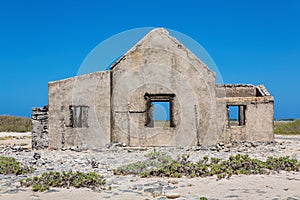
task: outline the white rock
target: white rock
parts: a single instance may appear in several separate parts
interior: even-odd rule
[[[165,193],[165,196],[169,199],[175,199],[180,197],[181,195],[178,193]]]

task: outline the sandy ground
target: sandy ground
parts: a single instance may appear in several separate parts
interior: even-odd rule
[[[90,189],[76,189],[72,188],[68,189],[54,188],[46,192],[32,192],[31,189],[23,188],[16,189],[17,183],[12,187],[0,193],[0,200],[28,199],[33,200],[43,199],[47,200],[60,199],[70,199],[74,200],[89,199],[131,199],[135,200],[142,199],[157,199],[161,200],[170,198],[173,194],[181,197],[175,199],[198,199],[203,196],[209,199],[269,199],[276,200],[287,199],[292,200],[296,199],[300,200],[300,173],[296,172],[280,172],[267,175],[252,175],[248,176],[244,175],[234,176],[229,179],[216,180],[216,177],[200,178],[182,178],[178,179],[172,178],[141,178],[134,176],[116,176],[108,173],[105,177],[110,184],[111,190],[94,191]],[[300,150],[300,136],[276,136],[276,140],[285,143],[287,148],[283,149],[284,154],[295,155],[299,158]],[[5,144],[16,145],[25,144],[30,147],[30,139],[27,137],[20,137],[20,139],[0,140],[0,144]],[[147,188],[155,188],[161,185],[165,185],[163,191],[158,193],[147,191]],[[4,136],[21,136],[14,133],[0,133],[0,138]],[[67,152],[59,151],[60,155]],[[29,136],[27,132],[23,136]],[[18,151],[18,155],[22,153]]]
[[[24,136],[31,136],[31,132],[24,132],[20,133],[10,132],[0,132],[0,137],[11,136],[21,137]]]
[[[217,181],[214,177],[207,178],[179,179],[155,178],[141,179],[134,177],[130,177],[127,182],[120,183],[119,186],[116,185],[112,187],[119,187],[123,189],[124,191],[121,196],[115,196],[115,198],[111,198],[109,194],[114,193],[114,189],[107,191],[96,192],[89,189],[57,189],[42,193],[38,192],[33,192],[29,189],[25,189],[21,192],[0,195],[0,199],[14,200],[15,199],[43,199],[47,200],[60,199],[71,199],[75,200],[86,199],[136,199],[164,199],[164,194],[153,197],[150,193],[140,192],[126,192],[131,185],[136,184],[154,183],[159,180],[179,182],[173,185],[179,187],[171,191],[174,195],[176,193],[181,195],[180,199],[198,199],[203,196],[209,199],[275,199],[300,199],[300,177],[299,173],[280,173],[280,174],[265,176],[266,175],[237,176],[233,177],[229,180],[226,179]]]
[[[0,144],[2,145],[17,146],[21,146],[25,148],[31,148],[31,132],[18,133],[8,132],[0,132]],[[9,138],[11,139],[8,139]]]

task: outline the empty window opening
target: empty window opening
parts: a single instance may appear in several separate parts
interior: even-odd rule
[[[244,105],[229,105],[227,106],[228,114],[228,120],[229,126],[244,126],[246,121],[245,114],[246,106]]]
[[[70,127],[77,128],[88,127],[88,106],[74,106],[72,105],[69,107],[70,111]]]
[[[147,94],[145,95],[146,103],[146,126],[149,127],[173,127],[175,126],[173,120],[173,100],[175,95],[163,95],[165,94],[159,95],[151,95]]]
[[[154,111],[154,118],[153,116],[154,122],[154,127],[170,127],[170,102],[152,102]]]

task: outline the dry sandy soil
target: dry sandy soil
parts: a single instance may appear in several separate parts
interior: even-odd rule
[[[43,150],[37,151],[26,148],[30,146],[30,140],[27,133],[18,139],[16,137],[8,140],[0,140],[0,156],[12,156],[25,163],[31,163],[34,152],[40,153],[43,160],[39,163],[34,164],[36,171],[34,175],[38,175],[47,170],[67,170],[69,169],[87,171],[95,171],[103,175],[107,179],[107,190],[76,189],[72,188],[68,189],[54,188],[46,192],[32,192],[30,188],[18,188],[18,180],[25,177],[7,176],[0,175],[0,199],[30,199],[34,200],[41,199],[70,199],[74,200],[85,199],[157,199],[162,200],[177,196],[177,199],[198,199],[205,196],[209,199],[270,199],[274,200],[278,199],[296,199],[300,200],[300,172],[285,172],[273,173],[269,175],[244,175],[234,176],[229,179],[216,180],[216,177],[200,178],[142,178],[135,176],[117,176],[112,174],[112,169],[127,163],[145,159],[145,155],[154,149],[150,148],[140,150],[130,150],[122,148],[109,149],[96,152],[87,151],[81,152],[69,151],[55,151]],[[278,157],[287,155],[293,158],[300,160],[300,136],[276,136],[276,143],[250,148],[243,151],[238,151],[222,152],[207,150],[195,150],[187,148],[156,148],[173,156],[189,152],[191,160],[196,160],[206,155],[226,159],[230,155],[238,153],[246,153],[255,158],[264,159],[268,156]],[[89,165],[89,161],[93,159],[99,162],[99,167],[95,169]],[[20,150],[12,149],[8,146],[17,146],[25,148],[25,150]],[[6,136],[15,136],[15,135],[0,133],[0,138]],[[108,186],[112,186],[109,191]]]

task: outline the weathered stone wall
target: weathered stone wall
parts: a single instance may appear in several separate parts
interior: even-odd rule
[[[44,106],[43,108],[32,108],[32,148],[35,149],[43,149],[48,148],[48,106]]]
[[[217,97],[224,97],[224,91],[226,95],[226,97],[253,97],[257,96],[257,90],[255,86],[251,84],[217,84],[216,87]]]
[[[218,98],[218,113],[225,119],[222,130],[220,132],[219,142],[225,142],[225,143],[237,141],[274,141],[273,127],[274,129],[274,100],[272,96],[265,96],[263,97],[232,97]],[[242,105],[246,107],[245,114],[245,125],[237,126],[230,126],[228,116],[227,105]]]
[[[191,52],[187,49],[177,40],[167,34],[165,29],[157,29],[151,32],[129,51],[112,69],[112,141],[125,143],[134,146],[186,146],[199,144],[213,144],[217,141],[216,128],[213,119],[215,119],[215,74],[211,71]],[[174,95],[174,127],[149,127],[145,126],[145,119],[147,118],[146,105],[147,101],[144,97],[146,93],[156,95]]]
[[[95,149],[104,147],[110,143],[110,114],[111,110],[110,105],[110,71],[105,71],[103,72],[98,72],[59,81],[49,83],[49,133],[49,148],[53,149],[62,148]],[[76,121],[72,121],[72,117],[76,117],[81,118]],[[82,126],[78,127],[77,128],[76,123],[82,123]],[[82,109],[81,113],[77,110],[81,107]]]

